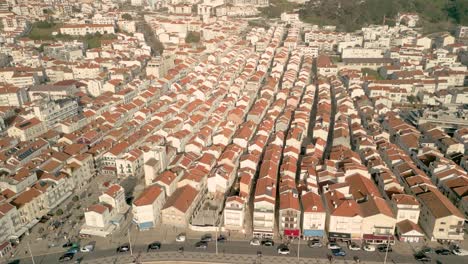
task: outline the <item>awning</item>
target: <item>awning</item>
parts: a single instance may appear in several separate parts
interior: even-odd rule
[[[299,237],[300,235],[300,230],[298,229],[285,229],[284,231],[284,235],[287,236]]]
[[[304,236],[309,237],[323,237],[324,235],[324,230],[304,230],[303,233]]]
[[[149,229],[153,227],[153,225],[154,227],[153,222],[142,222],[144,223],[139,223],[138,226],[139,229]]]
[[[329,238],[340,239],[351,239],[351,234],[347,233],[330,232],[329,233]]]
[[[386,240],[394,241],[395,239],[396,238],[392,235],[378,235],[368,234],[364,234],[363,237],[364,240],[381,240],[388,241]]]

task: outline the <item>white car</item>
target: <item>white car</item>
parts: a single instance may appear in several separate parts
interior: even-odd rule
[[[365,245],[363,248],[365,251],[372,252],[376,250],[376,247],[372,245]]]
[[[284,255],[288,255],[290,254],[290,250],[286,247],[282,247],[278,248],[278,254]]]
[[[90,244],[89,244],[85,246],[80,249],[81,252],[92,252],[94,249],[94,245]]]
[[[328,244],[328,249],[341,249],[341,247],[336,243],[332,242]]]
[[[348,247],[350,250],[356,251],[360,250],[360,247],[355,243],[350,243]]]
[[[184,234],[179,234],[176,238],[176,242],[185,242],[186,240],[186,235]]]
[[[250,241],[250,245],[256,246],[260,246],[261,244],[260,240],[256,238],[255,238]]]
[[[454,254],[460,256],[468,256],[468,250],[463,249],[459,248],[455,248],[457,249],[453,249],[452,252]]]

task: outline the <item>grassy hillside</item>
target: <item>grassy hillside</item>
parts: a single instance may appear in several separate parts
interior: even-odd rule
[[[312,0],[304,5],[300,5],[289,3],[285,0],[271,0],[269,7],[261,9],[264,16],[269,17],[279,17],[282,11],[292,11],[293,9],[300,8],[300,16],[303,21],[323,25],[327,24],[336,25],[339,29],[348,31],[358,29],[365,25],[372,24],[381,24],[383,20],[384,15],[388,18],[394,18],[398,12],[415,12],[420,14],[421,20],[421,24],[424,28],[426,32],[431,32],[449,30],[456,24],[468,25],[468,0],[330,0],[322,1]],[[387,19],[387,24],[393,24],[393,21]]]

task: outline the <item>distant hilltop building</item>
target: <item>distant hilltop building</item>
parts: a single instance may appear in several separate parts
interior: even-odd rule
[[[226,0],[226,4],[231,4],[235,6],[252,6],[261,7],[265,7],[269,5],[269,0]]]
[[[407,25],[409,27],[416,27],[417,24],[419,20],[419,15],[416,13],[398,13],[396,18],[396,22],[398,23]]]

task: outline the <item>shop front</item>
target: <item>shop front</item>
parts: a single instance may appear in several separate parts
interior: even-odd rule
[[[368,244],[385,244],[390,243],[391,245],[395,244],[395,236],[391,235],[378,235],[368,234],[364,234],[363,237],[364,242]]]
[[[351,241],[351,234],[349,233],[330,232],[329,232],[328,236],[330,241]]]

